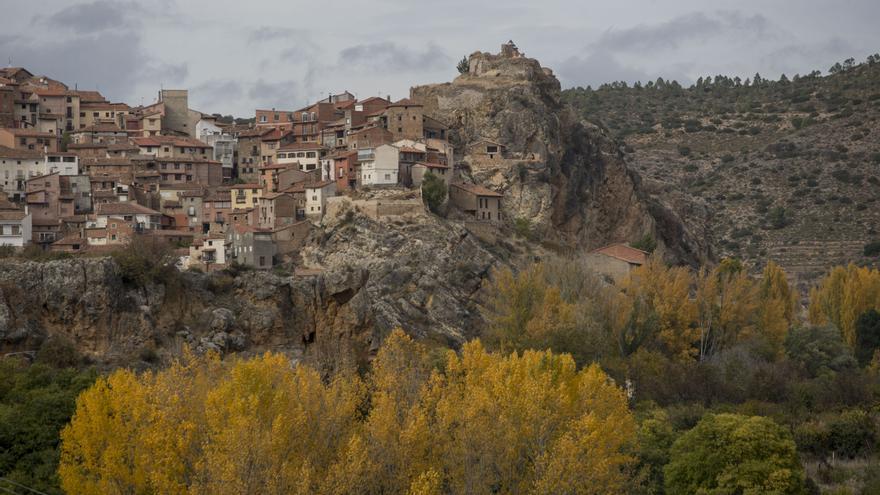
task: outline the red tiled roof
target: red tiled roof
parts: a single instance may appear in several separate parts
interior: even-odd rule
[[[502,194],[496,192],[479,185],[473,184],[457,183],[455,184],[451,184],[451,186],[456,187],[476,195],[479,196],[502,197]]]
[[[404,98],[389,105],[389,107],[410,106],[423,106],[422,104],[408,98]]]
[[[304,188],[307,189],[317,189],[325,187],[335,183],[335,181],[331,181],[327,180],[329,181],[323,181],[305,184],[304,183]]]
[[[237,184],[230,186],[230,189],[261,189],[262,187],[261,185],[252,183],[247,183],[243,184]]]
[[[619,243],[600,248],[590,252],[592,253],[605,255],[633,264],[642,265],[647,261],[648,253],[644,251],[635,248],[623,243]]]
[[[43,153],[34,150],[18,149],[11,148],[3,146],[0,146],[0,158],[34,159],[43,159]]]
[[[404,146],[399,148],[400,152],[413,153],[426,153],[426,151],[418,149],[413,147]]]
[[[161,213],[133,202],[119,202],[115,203],[103,203],[98,205],[96,212],[99,215],[132,215],[137,214],[160,215]]]

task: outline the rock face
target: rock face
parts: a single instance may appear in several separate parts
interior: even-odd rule
[[[390,330],[400,326],[415,336],[453,347],[476,335],[484,324],[475,296],[498,258],[462,227],[430,215],[384,218],[378,221],[359,214],[347,216],[317,232],[304,249],[303,260],[309,269],[287,277],[268,272],[246,271],[233,276],[223,273],[183,273],[171,283],[135,287],[125,284],[112,258],[87,258],[45,262],[0,259],[0,353],[36,350],[48,339],[68,341],[82,354],[107,365],[129,364],[141,358],[147,348],[161,357],[177,354],[186,345],[198,352],[284,352],[294,358],[314,358],[317,364],[333,368],[346,359],[363,362]]]
[[[534,59],[476,52],[469,57],[469,70],[450,83],[411,88],[411,97],[425,105],[425,112],[447,123],[457,156],[463,157],[459,168],[476,182],[504,193],[503,212],[508,220],[528,219],[541,237],[567,247],[593,249],[611,242],[633,241],[650,234],[659,241],[661,251],[669,260],[695,264],[708,257],[708,253],[675,216],[641,191],[638,176],[627,169],[618,145],[598,127],[578,120],[573,112],[560,103],[560,84],[549,69],[544,68]],[[501,159],[486,157],[483,140],[503,145],[505,150]]]

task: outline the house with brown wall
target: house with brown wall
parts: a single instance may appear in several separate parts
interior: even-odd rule
[[[473,184],[456,183],[450,185],[449,192],[450,202],[459,209],[472,216],[475,220],[493,222],[501,220],[501,204],[502,194],[496,192],[479,185]]]

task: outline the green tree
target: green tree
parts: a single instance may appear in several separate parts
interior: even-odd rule
[[[856,337],[855,355],[860,365],[865,366],[870,363],[875,353],[880,347],[880,312],[874,309],[870,309],[860,315],[855,325]]]
[[[69,420],[75,409],[77,394],[92,385],[98,374],[93,371],[77,371],[71,368],[58,369],[42,364],[27,365],[19,360],[8,358],[0,360],[0,476],[49,494],[61,494],[57,470],[59,459],[59,432]]]
[[[464,57],[458,62],[456,67],[457,69],[460,74],[464,74],[468,72],[469,70],[469,64],[468,59],[466,56],[462,56]]]
[[[445,181],[441,178],[429,171],[424,176],[421,187],[423,197],[430,210],[436,214],[439,212],[447,196],[447,187]]]
[[[798,457],[795,443],[788,431],[768,418],[733,414],[711,414],[706,416],[691,430],[682,435],[673,445],[670,454],[670,461],[664,469],[666,492],[671,495],[699,494],[714,495],[740,494],[747,495],[768,495],[805,494],[805,476]]]

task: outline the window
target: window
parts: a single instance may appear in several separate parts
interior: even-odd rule
[[[389,180],[391,179],[391,175],[389,174],[385,174],[385,180]]]
[[[12,235],[20,235],[20,226],[18,225],[12,225]]]
[[[260,256],[259,258],[259,262],[260,266],[264,266],[265,264],[265,256]]]
[[[402,128],[400,127],[398,127],[397,131],[398,133],[402,133]]]
[[[263,123],[267,122],[267,117],[265,115],[261,115],[260,118],[260,122]]]

